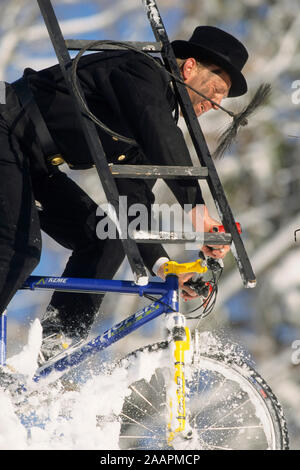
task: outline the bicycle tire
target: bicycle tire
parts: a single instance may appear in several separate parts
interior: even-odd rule
[[[193,439],[180,438],[171,448],[167,442],[166,435],[166,393],[164,379],[164,367],[157,366],[150,379],[141,378],[129,386],[119,418],[121,423],[119,441],[120,449],[168,449],[211,450],[215,449],[240,450],[287,450],[289,446],[288,430],[281,405],[269,386],[261,376],[241,357],[227,357],[221,353],[213,354],[204,354],[194,353],[187,379],[189,424],[193,430]],[[134,366],[134,362],[140,352],[153,353],[168,349],[168,342],[165,341],[141,348],[127,355],[121,363],[122,367]]]

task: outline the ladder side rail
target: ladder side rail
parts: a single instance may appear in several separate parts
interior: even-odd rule
[[[71,76],[71,67],[72,61],[67,48],[54,11],[50,0],[37,0],[43,17],[63,74],[69,89],[77,116],[84,134],[87,146],[95,164],[96,169],[105,194],[109,203],[113,206],[116,212],[116,217],[120,213],[127,216],[127,209],[123,206],[122,197],[120,201],[119,195],[115,181],[109,169],[108,163],[94,123],[82,112],[81,106],[76,95],[73,91]],[[139,284],[144,284],[148,282],[148,276],[136,242],[129,237],[127,233],[123,233],[121,227],[119,227],[120,238],[122,243],[133,273],[135,281]]]
[[[227,231],[232,235],[232,252],[235,258],[245,287],[254,287],[256,283],[256,279],[242,240],[236,226],[234,218],[219,178],[212,158],[208,148],[197,117],[195,113],[190,99],[185,86],[173,80],[174,86],[179,103],[196,152],[202,166],[206,167],[208,170],[207,182],[222,223]],[[156,40],[162,42],[163,46],[162,56],[167,69],[169,71],[181,78],[175,55],[169,40],[155,0],[142,0],[145,8]]]

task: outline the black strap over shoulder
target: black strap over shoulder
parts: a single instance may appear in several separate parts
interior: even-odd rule
[[[28,116],[34,125],[37,137],[41,145],[43,153],[47,162],[54,165],[58,165],[64,162],[56,146],[37,105],[31,90],[30,89],[27,79],[24,77],[10,84],[18,97],[23,108],[25,109]]]

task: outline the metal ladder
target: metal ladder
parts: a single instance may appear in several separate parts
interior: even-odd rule
[[[245,288],[255,287],[256,279],[221,183],[185,86],[173,80],[173,84],[175,92],[201,166],[186,167],[119,165],[109,165],[98,135],[95,124],[82,111],[82,106],[72,87],[71,68],[72,60],[68,50],[80,50],[87,46],[91,41],[71,39],[65,41],[50,0],[38,0],[39,6],[71,96],[73,100],[76,114],[82,128],[88,148],[92,157],[105,194],[108,202],[113,206],[118,215],[123,209],[114,178],[160,178],[164,179],[177,177],[205,179],[208,185],[226,233],[200,234],[194,234],[194,240],[201,239],[204,244],[231,244],[233,253]],[[123,42],[122,44],[132,46],[144,52],[150,53],[160,53],[166,69],[180,78],[180,73],[175,56],[155,0],[141,0],[145,9],[156,40],[155,42]],[[142,238],[129,238],[124,234],[120,233],[120,237],[134,276],[136,284],[145,284],[148,280],[148,275],[138,248],[138,242],[165,243],[184,243],[192,239],[174,234],[160,234],[156,237]],[[102,44],[89,49],[98,51],[107,50],[125,50],[115,45],[107,44]]]

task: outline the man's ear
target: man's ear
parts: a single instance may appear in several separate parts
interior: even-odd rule
[[[182,73],[184,80],[187,80],[191,75],[194,71],[196,66],[197,66],[197,63],[195,59],[191,57],[186,59],[182,67]]]

